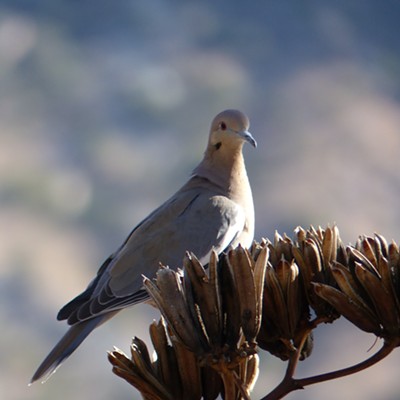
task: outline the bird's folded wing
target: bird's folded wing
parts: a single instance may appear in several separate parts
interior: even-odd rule
[[[189,189],[178,193],[151,214],[140,224],[136,227],[122,246],[88,288],[90,292],[69,316],[68,322],[72,324],[95,316],[103,313],[113,311],[141,301],[147,296],[142,287],[143,274],[152,279],[155,275],[160,263],[175,269],[181,267],[183,258],[186,251],[192,251],[202,262],[206,261],[213,247],[220,253],[232,242],[243,229],[245,218],[243,209],[233,201],[222,195],[216,195],[214,191]]]

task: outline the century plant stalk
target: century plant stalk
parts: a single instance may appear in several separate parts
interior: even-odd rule
[[[144,342],[137,338],[133,339],[130,358],[117,349],[108,355],[114,372],[138,389],[145,400],[194,399],[213,400],[222,395],[225,400],[249,399],[259,373],[258,351],[265,350],[287,362],[286,372],[280,384],[261,399],[273,400],[282,398],[291,392],[310,385],[356,373],[379,362],[400,345],[400,250],[395,242],[388,244],[381,235],[361,236],[354,245],[344,246],[340,238],[338,227],[324,228],[296,228],[294,239],[276,233],[273,241],[254,242],[250,250],[239,246],[219,256],[213,251],[207,265],[202,265],[193,253],[186,253],[181,271],[176,272],[166,267],[161,267],[155,280],[144,279],[144,286],[162,315],[160,322],[151,324],[150,331],[156,358],[152,359]],[[383,345],[373,356],[352,366],[310,377],[295,378],[298,362],[312,355],[313,331],[320,323],[332,323],[342,315],[360,329],[383,339]]]

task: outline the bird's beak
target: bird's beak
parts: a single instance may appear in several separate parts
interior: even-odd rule
[[[255,148],[257,147],[257,143],[253,136],[252,135],[249,131],[241,131],[239,132],[238,133],[240,137],[241,137],[247,142]]]

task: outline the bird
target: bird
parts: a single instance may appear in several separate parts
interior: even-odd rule
[[[218,114],[212,121],[207,146],[202,160],[193,171],[189,179],[174,195],[152,212],[136,226],[122,244],[100,267],[96,275],[83,292],[60,309],[56,320],[66,320],[70,326],[68,330],[40,365],[32,377],[30,384],[39,380],[45,382],[56,370],[76,349],[91,332],[123,309],[150,299],[143,286],[143,276],[154,279],[160,263],[174,269],[180,268],[184,256],[187,251],[193,252],[202,263],[206,264],[213,249],[219,254],[231,247],[251,247],[254,235],[254,209],[252,192],[246,170],[242,150],[245,142],[257,148],[257,144],[249,129],[249,119],[242,111],[229,109]]]

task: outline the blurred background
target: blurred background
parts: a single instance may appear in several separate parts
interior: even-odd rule
[[[344,243],[354,243],[359,235],[378,233],[400,242],[400,5],[399,1],[351,0],[270,0],[265,2],[125,0],[116,1],[4,0],[0,1],[0,397],[4,399],[140,399],[137,391],[112,374],[105,353],[115,345],[128,352],[132,335],[148,340],[147,327],[159,314],[144,304],[126,311],[95,332],[45,385],[26,386],[36,367],[67,328],[54,319],[59,308],[85,288],[103,260],[114,251],[138,222],[170,195],[185,181],[202,156],[213,115],[227,108],[240,108],[250,116],[251,130],[259,145],[256,150],[246,146],[245,155],[256,207],[256,239],[273,238],[274,230],[291,235],[295,226],[338,224]],[[373,336],[362,333],[343,320],[315,330],[315,354],[301,365],[297,376],[306,376],[357,363],[378,349]],[[355,376],[314,386],[287,396],[291,399],[399,399],[399,351],[379,364]],[[285,364],[263,352],[260,377],[252,398],[258,399],[274,387],[283,375]]]

